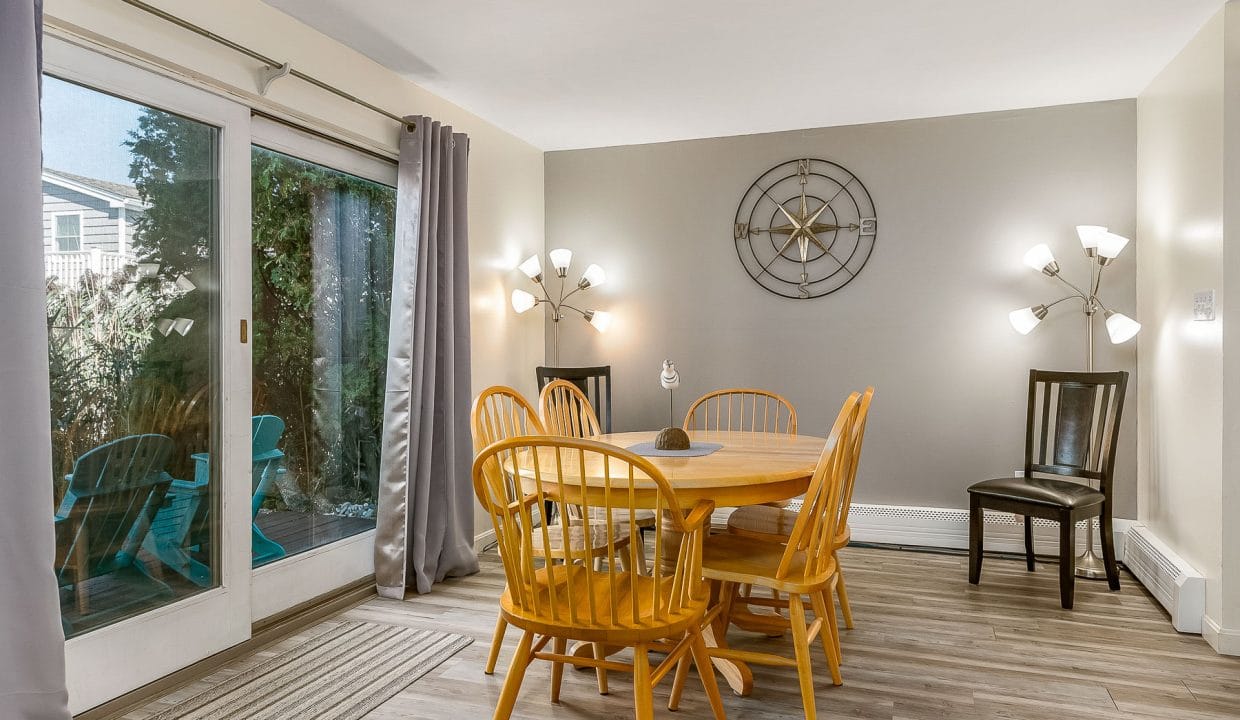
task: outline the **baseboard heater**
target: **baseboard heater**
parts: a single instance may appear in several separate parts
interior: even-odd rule
[[[849,522],[852,540],[859,542],[934,548],[968,549],[969,518],[967,509],[853,503],[850,511]],[[1024,553],[1023,520],[1009,513],[985,511],[985,550],[997,552]],[[1034,542],[1037,555],[1058,555],[1058,526],[1054,522],[1034,519]],[[1117,559],[1124,562],[1125,531],[1135,521],[1118,519],[1114,522]],[[716,526],[726,526],[726,518],[732,508],[718,509],[712,519]],[[1077,537],[1078,551],[1083,550],[1085,541],[1085,522],[1078,524]],[[787,509],[798,510],[801,502],[794,499]]]
[[[1137,523],[1127,531],[1125,538],[1125,563],[1128,568],[1171,615],[1173,625],[1178,632],[1201,634],[1205,607],[1206,585],[1204,576],[1173,551],[1147,527]]]

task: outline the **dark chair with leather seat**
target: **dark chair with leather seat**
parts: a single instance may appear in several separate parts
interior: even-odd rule
[[[571,382],[586,394],[599,420],[603,433],[612,433],[612,412],[611,369],[609,365],[592,367],[554,367],[540,366],[536,368],[537,385],[540,392],[550,381],[559,379]]]
[[[968,488],[970,496],[970,556],[969,583],[979,584],[983,553],[983,511],[987,509],[1023,515],[1027,570],[1035,570],[1032,519],[1041,518],[1060,523],[1060,591],[1062,608],[1069,609],[1073,607],[1075,571],[1075,524],[1098,515],[1104,561],[1110,590],[1120,589],[1112,529],[1112,486],[1118,433],[1128,378],[1128,372],[1078,373],[1030,370],[1024,477],[1002,478],[980,482]],[[1097,490],[1088,483],[1097,481]]]

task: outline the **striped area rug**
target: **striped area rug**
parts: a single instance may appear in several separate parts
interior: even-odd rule
[[[235,676],[171,708],[152,716],[149,720],[358,720],[472,642],[472,637],[375,623],[346,621],[332,629]]]

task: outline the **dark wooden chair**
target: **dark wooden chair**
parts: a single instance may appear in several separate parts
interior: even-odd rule
[[[1071,609],[1074,601],[1075,523],[1096,516],[1100,518],[1101,541],[1109,588],[1117,591],[1120,586],[1112,530],[1112,488],[1118,432],[1128,379],[1128,372],[1080,373],[1030,370],[1024,477],[1002,478],[980,482],[968,488],[970,496],[970,556],[969,583],[979,584],[983,554],[983,509],[1009,512],[1024,516],[1024,536],[1028,571],[1035,568],[1032,520],[1038,517],[1060,523],[1060,591],[1062,608]],[[1097,481],[1098,489],[1091,488],[1090,481]],[[1074,480],[1051,478],[1048,474]]]
[[[554,367],[540,366],[536,368],[538,388],[540,392],[552,380],[561,379],[571,382],[587,395],[593,408],[599,419],[604,433],[612,433],[612,386],[610,366],[582,367]]]

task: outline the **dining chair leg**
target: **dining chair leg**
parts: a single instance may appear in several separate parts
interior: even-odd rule
[[[981,573],[984,539],[983,541],[983,511],[976,496],[972,496],[970,500],[969,547],[969,582],[975,585],[979,584]]]
[[[552,703],[558,705],[563,674],[564,663],[556,661],[552,663],[551,678],[551,686],[550,690]],[[553,653],[561,655],[565,654],[567,650],[567,638],[559,637],[553,638]]]
[[[1120,581],[1115,556],[1113,525],[1110,508],[1104,502],[1099,522],[1102,548],[1109,589],[1116,592],[1120,589]]]
[[[1026,558],[1027,570],[1031,572],[1035,570],[1035,557],[1033,537],[1033,518],[1030,516],[1024,516],[1024,538]]]
[[[651,671],[647,645],[639,642],[634,649],[634,690],[635,716],[636,720],[653,720],[653,687],[651,681]]]
[[[637,567],[636,572],[641,575],[645,576],[649,575],[647,559],[646,557],[647,551],[647,546],[645,540],[645,534],[641,528],[636,528],[637,549],[636,560]],[[633,542],[632,536],[629,542]]]
[[[837,578],[837,593],[841,610],[846,628],[850,630],[854,629],[854,624],[846,588],[843,571],[837,557],[836,561],[838,570]]]
[[[694,630],[692,640],[691,651],[694,663],[701,678],[702,684],[713,713],[715,720],[725,720],[726,714],[708,648],[700,631]]]
[[[497,619],[492,642],[489,652],[487,662],[484,673],[489,675],[493,674],[506,632],[507,622],[501,614]]]
[[[830,590],[825,590],[811,595],[811,601],[813,605],[815,614],[822,618],[824,623],[819,636],[834,686],[842,685],[842,678],[840,666],[842,658],[839,643],[839,635],[838,628],[835,623],[835,613],[832,604],[832,595]]]
[[[1060,513],[1059,521],[1060,525],[1060,566],[1059,571],[1061,606],[1065,609],[1072,609],[1074,602],[1075,560],[1076,551],[1075,544],[1075,524],[1070,513]]]
[[[608,683],[607,669],[603,667],[596,667],[596,674],[598,689],[600,695],[605,695],[609,694]],[[604,644],[600,642],[592,643],[595,659],[600,661],[606,659],[606,650]]]
[[[531,660],[531,650],[534,632],[526,630],[523,634],[512,660],[492,720],[506,720],[510,718],[526,672]]]
[[[677,666],[667,707],[672,711],[678,710],[680,701],[687,678],[692,660],[691,654],[687,654],[682,657]]]
[[[802,597],[797,594],[790,594],[788,607],[790,616],[799,682],[806,720],[816,720],[815,702],[813,676],[808,637],[808,630]]]

